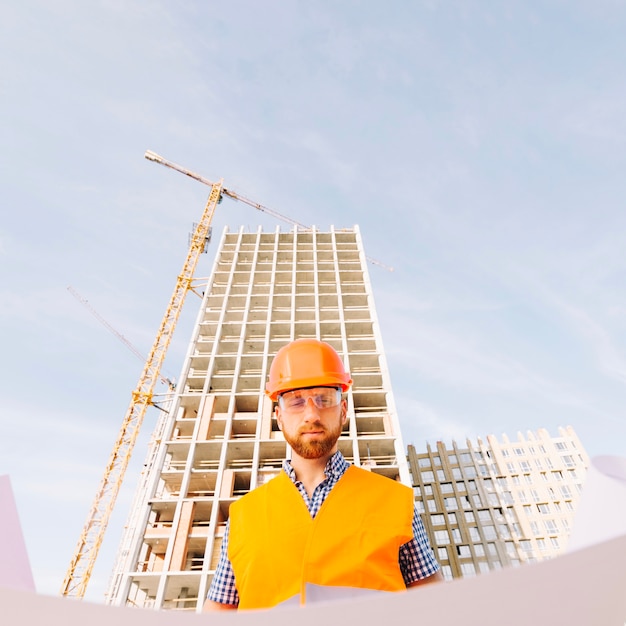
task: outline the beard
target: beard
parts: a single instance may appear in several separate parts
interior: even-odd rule
[[[315,459],[323,457],[329,454],[335,446],[341,434],[343,426],[340,421],[337,425],[330,428],[325,427],[320,423],[311,424],[308,429],[300,429],[294,433],[289,432],[283,427],[283,434],[287,442],[295,453],[299,456],[306,459]],[[312,439],[303,435],[311,430],[320,431],[324,433],[316,439]]]

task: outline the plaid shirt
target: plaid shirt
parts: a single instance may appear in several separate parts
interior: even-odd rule
[[[440,569],[434,556],[418,512],[414,509],[412,525],[414,538],[399,548],[399,565],[406,585],[434,574]],[[350,465],[339,451],[329,459],[325,469],[326,479],[316,487],[310,499],[301,481],[297,480],[294,470],[288,459],[283,462],[283,468],[302,496],[312,517],[315,518],[327,496]],[[239,605],[239,598],[231,563],[227,555],[228,549],[229,523],[227,524],[221,548],[219,562],[208,593],[208,599],[222,604]]]

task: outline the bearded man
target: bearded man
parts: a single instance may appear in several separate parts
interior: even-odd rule
[[[283,462],[283,471],[275,478],[247,494],[231,505],[218,565],[205,604],[205,610],[269,608],[281,604],[305,604],[316,600],[355,596],[367,592],[394,592],[443,579],[413,501],[413,490],[397,482],[349,464],[338,450],[337,443],[347,419],[347,402],[343,395],[351,386],[352,381],[336,351],[327,343],[311,339],[301,339],[284,346],[272,361],[266,393],[276,403],[275,414],[278,425],[291,449],[291,458]]]

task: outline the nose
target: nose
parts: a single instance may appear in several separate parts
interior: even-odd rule
[[[306,398],[305,407],[303,413],[303,421],[307,422],[310,421],[317,421],[319,418],[319,411],[313,400],[314,399],[310,396]]]

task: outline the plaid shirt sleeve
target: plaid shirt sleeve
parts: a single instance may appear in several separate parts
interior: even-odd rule
[[[235,578],[231,563],[228,556],[229,520],[226,525],[225,531],[221,547],[219,561],[206,598],[217,603],[239,606],[239,597],[235,583]]]
[[[414,536],[412,540],[401,546],[399,552],[399,564],[406,585],[435,574],[440,568],[429,543],[419,512],[414,508],[412,527]]]

